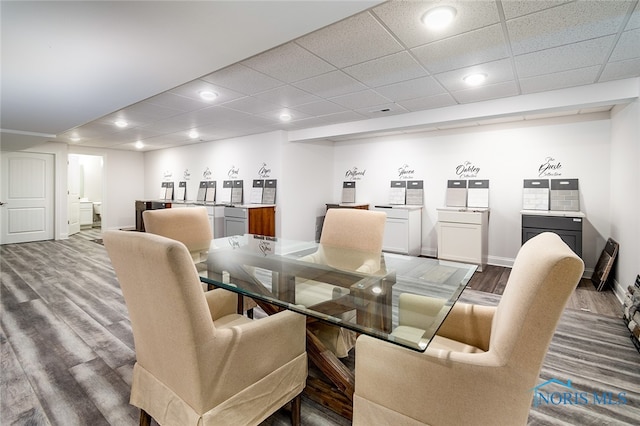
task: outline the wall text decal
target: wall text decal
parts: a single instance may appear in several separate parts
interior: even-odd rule
[[[258,171],[258,175],[262,178],[269,178],[271,173],[271,169],[267,167],[267,164],[263,162],[261,167],[260,167]]]
[[[238,168],[233,165],[232,165],[227,174],[230,179],[237,179],[239,172],[239,168]]]
[[[538,177],[560,176],[562,175],[561,171],[562,165],[559,161],[549,156],[545,158],[544,162],[539,166],[538,171]]]
[[[190,180],[191,173],[190,173],[188,169],[185,169],[183,173],[183,179],[186,180]]]
[[[356,167],[355,166],[351,169],[346,171],[345,174],[345,178],[353,181],[357,180],[361,180],[364,176],[366,172],[366,168],[365,170],[360,170]]]
[[[171,179],[173,176],[173,172],[167,170],[163,172],[163,178],[166,179]]]
[[[478,173],[479,173],[480,169],[479,167],[475,166],[469,161],[465,161],[464,163],[457,166],[456,169],[456,175],[461,178],[473,178],[477,177]]]
[[[402,166],[398,168],[398,178],[401,179],[413,179],[415,172],[415,170],[410,168],[408,164],[403,164]]]
[[[202,177],[203,175],[203,179],[208,180],[210,180],[212,175],[212,171],[211,171],[208,166],[204,171]]]

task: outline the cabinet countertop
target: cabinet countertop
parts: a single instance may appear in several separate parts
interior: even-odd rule
[[[534,215],[545,216],[568,217],[578,217],[583,218],[587,216],[581,211],[571,211],[537,210],[522,210],[519,212],[523,215]]]

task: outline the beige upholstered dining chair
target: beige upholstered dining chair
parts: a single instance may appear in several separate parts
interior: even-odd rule
[[[206,260],[213,234],[206,207],[202,206],[148,210],[142,212],[146,232],[163,236],[182,242],[188,249],[195,264]],[[253,310],[257,305],[253,299],[243,296],[242,309],[249,317],[253,317]],[[203,283],[202,287],[206,290],[207,286]]]
[[[300,260],[318,264],[327,265],[337,269],[372,274],[377,272],[382,268],[380,264],[386,217],[385,213],[360,209],[334,208],[327,211],[322,230],[320,241],[320,247],[317,252],[301,258]],[[347,289],[310,280],[300,280],[296,285],[296,303],[308,307],[349,294]],[[329,349],[340,358],[347,356],[349,351],[355,344],[356,335],[353,331],[323,323],[316,323],[309,327]],[[350,311],[342,314],[353,319],[356,311]]]
[[[142,213],[146,232],[164,236],[182,242],[187,247],[195,263],[205,260],[213,235],[212,229],[206,207],[202,206],[194,206],[196,207],[172,208],[152,210],[147,210]]]
[[[140,424],[149,424],[151,415],[160,425],[256,425],[292,400],[292,423],[297,424],[300,419],[300,394],[305,386],[307,374],[307,357],[305,347],[305,317],[290,311],[283,311],[259,320],[252,320],[236,313],[236,300],[233,293],[219,289],[203,293],[195,266],[185,245],[180,242],[148,233],[107,230],[104,234],[104,242],[121,286],[129,313],[134,339],[136,358],[133,373],[130,403],[141,409]]]
[[[554,233],[543,233],[531,239],[522,246],[516,258],[503,295],[497,307],[492,307],[457,303],[423,354],[362,335],[357,339],[353,425],[420,425],[526,425],[527,419],[542,363],[566,303],[581,278],[584,268],[582,260]],[[430,305],[433,312],[438,312],[438,305]]]

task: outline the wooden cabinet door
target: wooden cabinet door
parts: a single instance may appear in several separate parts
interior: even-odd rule
[[[275,237],[275,207],[261,207],[259,208],[249,208],[248,211],[249,218],[248,233],[253,234]]]

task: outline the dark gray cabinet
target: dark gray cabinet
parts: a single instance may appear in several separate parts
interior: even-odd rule
[[[552,215],[530,214],[522,214],[522,245],[531,238],[543,232],[553,232],[559,235],[562,239],[578,256],[582,257],[582,233],[584,214],[577,212],[574,217],[565,212],[566,215],[558,216]]]

